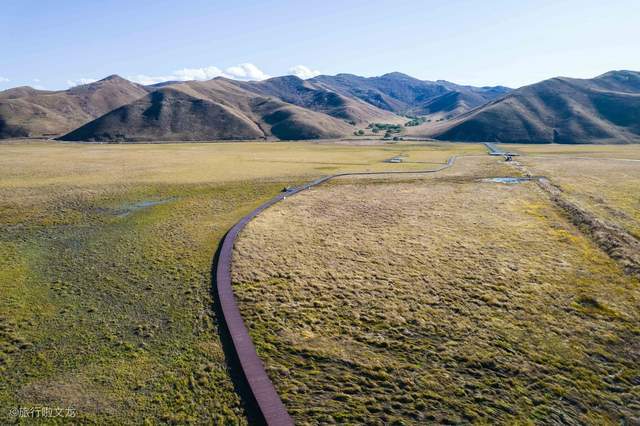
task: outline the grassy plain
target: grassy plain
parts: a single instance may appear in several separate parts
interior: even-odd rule
[[[606,146],[577,146],[563,147],[555,145],[545,147],[530,146],[522,147],[508,147],[528,154],[517,159],[533,174],[546,176],[557,185],[570,200],[585,209],[610,222],[622,227],[640,240],[640,145]]]
[[[590,145],[579,144],[575,145],[563,144],[499,144],[499,146],[505,150],[521,153],[529,156],[578,157],[601,158],[615,158],[640,159],[640,147],[638,144],[616,145],[598,145],[594,144]]]
[[[293,197],[269,210],[249,224],[238,242],[234,260],[234,283],[243,315],[276,387],[299,424],[336,423],[397,424],[445,423],[558,424],[632,424],[640,420],[640,281],[628,275],[551,204],[547,195],[533,181],[514,185],[485,182],[482,178],[514,175],[516,169],[493,157],[460,158],[453,168],[438,174],[412,179],[407,177],[343,179]]]
[[[39,141],[12,141],[0,143],[0,423],[12,423],[11,408],[42,406],[77,409],[76,422],[115,423],[246,423],[246,417],[227,370],[212,309],[210,268],[214,251],[227,229],[254,206],[276,194],[282,187],[339,171],[429,168],[428,164],[387,164],[383,160],[402,154],[443,163],[451,154],[482,153],[482,146],[416,143],[359,145],[318,143],[235,143],[136,145],[101,145],[69,144]]]

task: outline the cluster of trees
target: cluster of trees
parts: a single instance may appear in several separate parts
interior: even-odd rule
[[[395,132],[400,132],[402,126],[397,124],[379,123],[370,123],[367,128],[371,128],[373,132],[384,130]]]
[[[384,131],[384,138],[387,139],[402,140],[397,135],[402,132],[403,127],[407,127],[418,126],[424,123],[428,123],[432,122],[432,119],[428,119],[423,116],[403,115],[410,120],[401,125],[386,123],[370,123],[366,129],[370,130],[372,133],[377,134]],[[362,129],[354,131],[354,135],[359,136],[363,136],[367,133]],[[434,119],[435,122],[441,122],[452,117],[448,116],[445,118]]]
[[[397,139],[394,135],[401,133],[403,127],[417,126],[426,122],[431,122],[431,119],[427,119],[423,117],[407,115],[405,116],[410,119],[404,125],[385,123],[370,123],[367,127],[372,133],[377,134],[384,131],[384,137]],[[365,135],[365,130],[361,129],[354,131],[354,135],[359,136]],[[441,119],[436,121],[443,121]]]
[[[384,137],[387,138],[393,137],[391,136],[396,133],[400,133],[402,129],[402,125],[383,123],[372,123],[366,128],[370,128],[373,133],[378,133],[382,131],[386,131]]]
[[[406,127],[417,126],[427,121],[424,117],[413,117],[409,116],[408,118],[411,118],[411,120],[405,123],[404,126]]]
[[[385,132],[384,137],[387,138],[391,138],[395,134],[400,133],[403,127],[402,125],[385,123],[370,123],[367,127],[372,133],[377,134],[384,131]],[[361,136],[365,135],[365,130],[361,129],[354,131],[354,135]]]

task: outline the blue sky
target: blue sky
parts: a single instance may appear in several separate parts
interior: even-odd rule
[[[613,69],[640,70],[640,0],[596,1],[587,0],[523,1],[334,0],[314,1],[272,0],[250,1],[160,0],[100,1],[78,0],[3,0],[0,4],[0,89],[21,85],[29,85],[49,89],[59,89],[114,73],[146,83],[166,78],[210,78],[219,74],[241,79],[256,79],[296,72],[302,76],[345,72],[368,76],[400,71],[422,79],[445,79],[463,84],[520,86],[554,76],[591,77]]]

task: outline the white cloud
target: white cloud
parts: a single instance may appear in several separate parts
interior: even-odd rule
[[[218,68],[214,66],[211,66],[203,68],[184,68],[184,69],[175,71],[174,74],[176,76],[176,80],[186,81],[191,80],[208,80],[223,75],[223,72]]]
[[[0,83],[3,83],[11,81],[7,78],[0,76]]]
[[[309,79],[321,74],[320,70],[313,70],[303,65],[296,65],[288,70],[289,73],[302,79]]]
[[[127,77],[127,79],[140,84],[149,85],[169,81],[209,80],[218,77],[224,77],[239,80],[263,80],[271,77],[259,69],[256,65],[249,63],[244,63],[224,69],[224,71],[215,66],[211,66],[200,68],[185,68],[174,71],[171,75],[153,76],[142,74]]]
[[[73,87],[81,85],[89,84],[97,81],[97,79],[89,78],[81,78],[77,80],[67,80],[66,82],[69,87]]]
[[[258,67],[253,64],[249,63],[244,63],[236,66],[230,67],[225,70],[225,73],[231,78],[242,80],[262,80],[270,78],[270,76],[262,71]]]
[[[178,79],[174,75],[160,76],[151,76],[143,74],[139,74],[132,76],[127,76],[126,78],[131,81],[144,85],[149,85],[167,81],[170,81]]]

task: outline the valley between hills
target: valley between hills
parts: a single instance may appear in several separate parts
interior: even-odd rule
[[[476,142],[591,144],[634,143],[640,141],[640,73],[632,71],[612,71],[591,79],[554,78],[520,88],[463,86],[443,80],[424,81],[396,72],[377,77],[362,77],[350,74],[322,75],[305,80],[292,76],[276,77],[261,81],[238,81],[220,77],[205,81],[168,82],[144,86],[113,75],[97,82],[58,91],[44,91],[26,87],[18,87],[0,92],[0,138],[37,137],[57,138],[68,141],[133,142],[233,140],[304,140],[361,137],[410,138]]]

